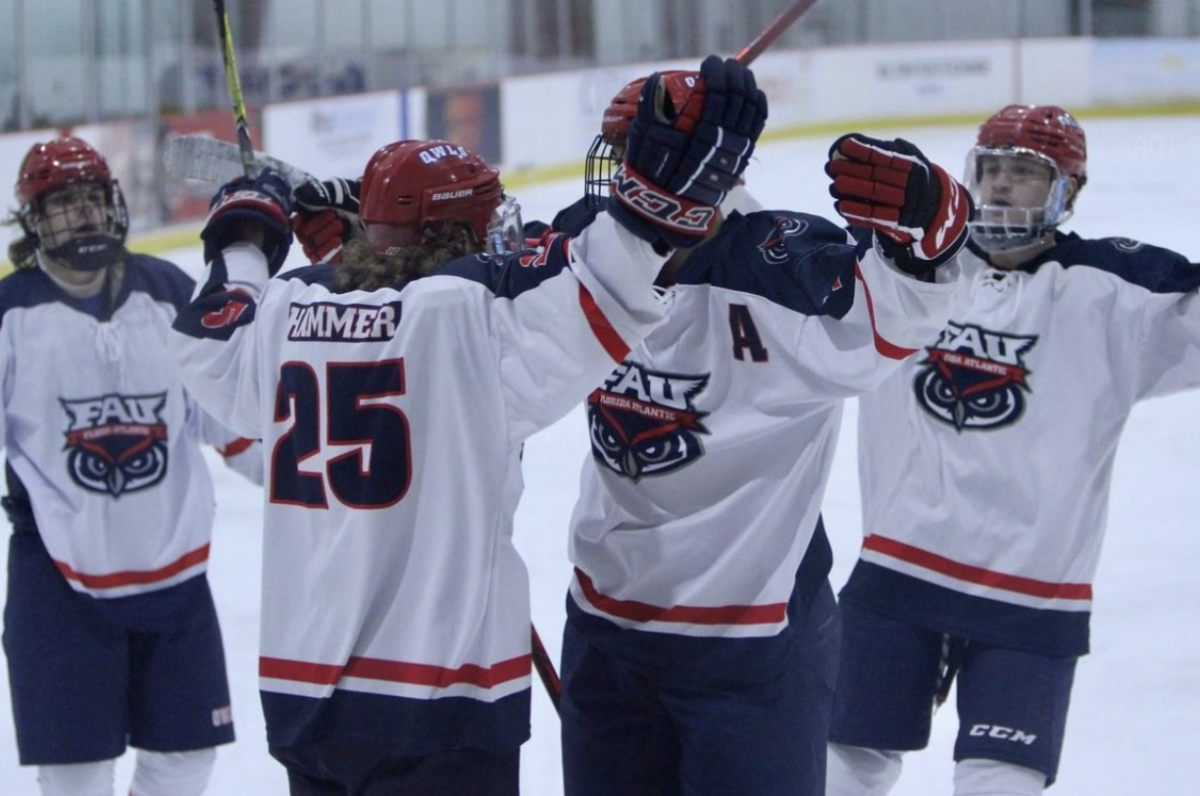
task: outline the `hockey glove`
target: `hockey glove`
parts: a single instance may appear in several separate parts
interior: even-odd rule
[[[289,220],[291,188],[285,177],[274,169],[264,168],[256,178],[239,177],[223,185],[211,199],[209,215],[200,236],[204,243],[204,260],[211,262],[228,246],[239,241],[247,240],[247,223],[261,226],[263,237],[261,248],[268,261],[268,273],[273,276],[283,264],[292,241],[292,228]]]
[[[967,190],[940,167],[931,163],[914,145],[902,139],[884,141],[853,133],[841,137],[832,145],[825,171],[832,179],[830,193],[835,199],[835,209],[852,226],[872,229],[884,253],[902,270],[920,278],[930,278],[937,267],[953,258],[966,241],[973,205]]]
[[[295,233],[310,263],[323,262],[336,256],[340,249],[361,226],[359,213],[361,180],[347,180],[335,178],[321,182],[305,182],[296,188],[293,195],[295,213],[292,218]]]
[[[612,216],[640,238],[656,243],[661,240],[673,248],[699,244],[716,225],[718,206],[745,169],[767,117],[767,98],[757,87],[752,71],[733,60],[711,55],[702,62],[699,80],[681,108],[675,107],[657,72],[647,80],[640,94],[636,115],[630,123],[623,163],[614,178],[606,208]]]

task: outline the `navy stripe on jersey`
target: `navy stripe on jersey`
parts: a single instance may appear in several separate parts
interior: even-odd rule
[[[229,340],[236,329],[251,323],[255,318],[257,304],[248,294],[240,290],[212,293],[199,298],[182,308],[172,324],[174,330],[191,337],[224,340]]]
[[[760,682],[778,675],[780,666],[785,664],[798,626],[803,625],[800,619],[816,601],[828,578],[832,563],[832,550],[822,520],[819,516],[812,538],[797,570],[794,587],[786,607],[788,626],[776,636],[745,638],[709,638],[625,629],[603,618],[579,609],[571,595],[567,598],[567,621],[580,628],[592,645],[634,667],[668,674],[677,681],[710,684],[716,679],[732,682]]]
[[[191,298],[195,283],[186,273],[168,261],[142,254],[127,254],[124,261],[124,276],[120,291],[113,305],[114,310],[124,304],[133,293],[146,293],[157,302],[168,302],[178,309],[184,307]],[[28,308],[49,303],[62,303],[88,315],[97,316],[103,313],[90,309],[96,302],[72,298],[64,291],[39,267],[17,270],[0,280],[0,319],[9,309]]]
[[[745,215],[734,211],[723,222],[720,235],[693,250],[675,277],[676,284],[706,284],[756,295],[806,315],[827,315],[842,318],[853,304],[858,247],[843,228],[821,217],[792,211],[760,211]],[[575,235],[595,218],[596,212],[582,199],[558,213],[553,222],[553,229]],[[537,236],[546,225],[532,222],[526,226],[526,237]]]
[[[97,598],[87,594],[70,590],[73,598],[102,614],[106,620],[127,629],[143,632],[172,632],[188,622],[205,601],[210,599],[206,576],[202,573],[174,585],[151,592],[112,598]],[[51,581],[50,589],[67,589],[60,564],[50,557],[30,513],[27,523],[13,529],[19,538],[10,539],[10,554],[18,553],[25,565],[56,572],[60,576]],[[10,489],[17,480],[9,480]],[[28,598],[36,600],[38,596],[30,594]]]
[[[450,697],[428,700],[338,690],[325,699],[261,691],[260,695],[268,732],[268,744],[273,747],[320,742],[341,745],[363,742],[379,744],[381,739],[397,739],[392,748],[396,754],[418,756],[453,748],[474,747],[494,752],[514,751],[530,737],[530,689],[526,689],[490,703],[463,697]]]
[[[448,263],[436,271],[437,275],[451,276],[469,280],[485,286],[498,298],[514,299],[526,291],[535,289],[547,280],[556,276],[569,267],[569,254],[570,238],[566,235],[550,235],[543,240],[544,250],[531,249],[511,255],[497,256],[481,254],[462,257]]]
[[[255,319],[257,303],[249,294],[239,290],[224,290],[228,277],[224,258],[218,254],[209,264],[209,274],[201,294],[194,302],[188,303],[181,308],[172,326],[175,331],[199,339],[229,340],[236,329],[251,323]],[[292,269],[275,277],[281,279],[295,280],[310,284],[320,284],[331,285],[335,274],[334,267],[326,263]]]
[[[977,641],[1054,656],[1077,656],[1088,653],[1090,612],[1030,608],[966,594],[939,586],[859,559],[838,600],[866,608],[887,617]]]
[[[1091,267],[1114,274],[1124,280],[1156,293],[1177,293],[1188,292],[1200,286],[1200,266],[1187,260],[1183,255],[1166,249],[1126,238],[1084,239],[1077,234],[1056,233],[1057,245],[1021,268],[1032,273],[1047,261],[1058,261],[1064,268],[1079,267]],[[985,255],[973,247],[977,254],[986,259]]]
[[[818,216],[788,211],[761,211],[745,215],[735,212],[724,221],[720,235],[695,249],[674,278],[677,284],[706,284],[759,296],[799,313],[842,318],[853,304],[857,257],[856,248],[844,229]]]
[[[128,254],[125,261],[125,275],[121,292],[116,303],[119,307],[129,295],[135,292],[148,294],[157,301],[170,303],[179,309],[185,306],[190,300],[195,288],[194,280],[172,263],[148,255],[136,254]]]
[[[307,285],[324,285],[333,292],[333,285],[336,274],[336,266],[325,263],[305,266],[300,266],[279,274],[275,278],[299,281]]]

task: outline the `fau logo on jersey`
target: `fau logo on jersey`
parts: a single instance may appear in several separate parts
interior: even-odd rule
[[[1013,423],[1024,413],[1025,393],[1030,391],[1027,381],[1029,372],[1023,358],[1037,342],[1037,337],[1003,334],[972,325],[961,325],[951,322],[928,352],[914,381],[914,388],[919,405],[937,419],[954,426],[956,430],[993,430]]]
[[[65,445],[68,471],[73,481],[85,490],[119,497],[124,494],[152,487],[164,478],[168,464],[168,429],[161,416],[167,400],[167,392],[149,395],[131,396],[110,394],[86,399],[60,401],[68,417]]]
[[[350,305],[327,302],[308,304],[292,303],[289,308],[287,339],[291,341],[317,341],[350,342],[391,339],[395,335],[401,316],[402,302],[397,301],[379,305]]]
[[[709,433],[700,421],[708,414],[696,410],[692,399],[706,388],[709,376],[687,376],[650,371],[635,363],[624,363],[601,388],[594,391],[588,398],[588,422],[594,457],[609,469],[636,482],[643,476],[661,475],[676,470],[701,456],[704,450],[698,435]]]

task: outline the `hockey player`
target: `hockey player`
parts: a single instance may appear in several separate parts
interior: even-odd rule
[[[965,240],[970,207],[965,189],[908,143],[847,135],[833,144],[829,169],[839,212],[862,230],[862,243],[825,218],[793,211],[730,212],[712,240],[670,259],[658,283],[670,308],[668,318],[599,383],[586,402],[592,457],[583,467],[581,495],[571,518],[570,556],[576,568],[568,599],[561,668],[563,764],[566,796],[702,795],[814,796],[824,789],[827,729],[838,638],[834,598],[827,579],[832,554],[818,517],[845,398],[873,388],[940,329],[961,292],[955,255]],[[639,80],[615,95],[588,157],[585,198],[556,219],[553,226],[567,230],[584,225],[620,177],[612,168],[626,148]],[[670,94],[684,96],[695,73],[677,72],[664,78]]]
[[[1200,271],[1179,254],[1124,238],[1089,240],[1058,230],[1073,210],[1087,178],[1085,133],[1072,116],[1059,107],[1010,105],[984,122],[967,160],[966,178],[979,209],[963,261],[972,279],[971,296],[922,355],[909,360],[878,391],[860,399],[859,451],[865,537],[860,558],[839,597],[844,634],[831,729],[829,796],[879,796],[888,792],[900,774],[903,753],[927,745],[933,712],[958,674],[954,790],[956,796],[1034,796],[1056,779],[1076,661],[1088,651],[1092,588],[1105,526],[1111,473],[1121,431],[1136,401],[1200,385],[1200,314],[1194,306]]]
[[[194,289],[194,282],[171,263],[124,249],[128,220],[121,190],[104,157],[80,138],[64,137],[32,146],[19,168],[13,218],[23,234],[8,251],[17,270],[0,282],[0,440],[6,451],[7,496],[2,501],[11,522],[4,636],[20,763],[36,766],[43,796],[112,795],[115,761],[129,745],[138,749],[131,790],[134,796],[198,796],[206,787],[218,746],[234,739],[221,637],[206,575],[215,497],[200,443],[215,444],[234,468],[261,484],[261,448],[215,424],[185,392],[166,346],[167,329]]]
[[[520,450],[525,438],[563,416],[662,318],[663,308],[650,286],[672,249],[694,245],[711,231],[718,204],[742,171],[766,116],[766,100],[745,68],[711,55],[680,113],[668,116],[652,80],[641,99],[621,186],[598,219],[575,237],[558,236],[540,250],[512,251],[522,240],[516,206],[504,196],[497,172],[468,150],[445,142],[405,141],[383,147],[365,167],[360,198],[365,244],[347,246],[338,265],[298,269],[272,280],[290,241],[288,188],[272,173],[225,187],[216,195],[205,231],[208,280],[177,324],[176,349],[186,380],[207,407],[247,433],[262,434],[270,453],[265,535],[260,684],[272,753],[287,766],[292,794],[516,794],[520,745],[528,738],[531,663],[528,578],[511,540],[514,511],[521,491]]]

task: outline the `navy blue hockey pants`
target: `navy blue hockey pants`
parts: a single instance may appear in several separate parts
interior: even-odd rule
[[[565,796],[819,796],[824,793],[828,720],[835,678],[839,628],[832,590],[825,584],[802,619],[781,675],[772,679],[738,682],[725,677],[707,682],[672,678],[669,670],[653,670],[622,661],[590,644],[585,634],[568,620],[563,645],[561,710]]]

